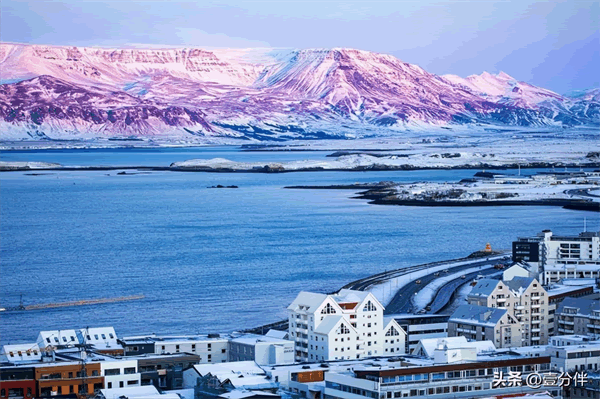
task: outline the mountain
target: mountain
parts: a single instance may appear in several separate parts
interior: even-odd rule
[[[389,55],[345,48],[296,50],[284,49],[210,50],[192,48],[166,49],[115,49],[27,45],[2,43],[0,47],[0,65],[3,83],[0,87],[0,139],[80,139],[144,137],[155,140],[208,141],[223,137],[250,140],[274,140],[355,137],[395,134],[406,129],[426,129],[431,126],[448,127],[463,125],[518,126],[567,126],[600,123],[598,93],[571,98],[517,80],[504,73],[475,75],[464,78],[451,75],[438,76]]]

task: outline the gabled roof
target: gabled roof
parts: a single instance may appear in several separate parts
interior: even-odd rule
[[[327,335],[331,331],[337,327],[340,322],[344,320],[343,316],[339,315],[330,315],[324,319],[315,329],[315,333]],[[350,323],[344,323],[351,329]]]
[[[290,305],[289,305],[287,309],[292,311],[296,311],[300,306],[307,307],[306,311],[310,313],[314,313],[319,306],[327,299],[327,295],[302,291],[298,295]]]
[[[468,296],[488,297],[495,289],[500,281],[492,279],[481,279],[472,289]]]
[[[465,324],[474,324],[489,327],[494,327],[507,312],[507,309],[495,308],[491,308],[483,306],[473,305],[460,305],[450,317],[449,322],[453,322]]]
[[[514,296],[520,297],[522,294],[535,280],[534,278],[517,276],[511,280],[503,282],[509,289]]]

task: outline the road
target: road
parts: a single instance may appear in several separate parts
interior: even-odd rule
[[[435,276],[435,272],[419,278],[421,283],[417,285],[416,281],[412,281],[403,287],[392,299],[385,309],[385,314],[394,314],[409,313],[413,312],[412,298],[420,289],[430,283],[439,276]],[[464,270],[479,266],[494,265],[498,263],[499,259],[496,257],[489,260],[484,260],[466,265],[447,268],[449,275]],[[439,291],[434,300],[438,309],[444,308],[445,304],[441,305],[445,298],[446,302],[451,299],[451,295],[446,295],[446,294],[438,299]],[[478,271],[469,275],[471,279],[481,273]],[[463,282],[468,281],[466,277],[465,279],[458,279]],[[506,258],[510,258],[507,254]],[[443,272],[439,275],[443,276]]]

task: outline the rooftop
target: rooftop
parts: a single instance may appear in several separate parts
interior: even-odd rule
[[[455,311],[448,321],[466,324],[471,324],[484,325],[488,327],[494,327],[506,313],[507,309],[495,308],[489,308],[484,306],[472,305],[460,305]]]

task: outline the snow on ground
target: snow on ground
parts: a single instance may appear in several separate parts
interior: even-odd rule
[[[32,169],[43,169],[60,167],[61,165],[57,163],[37,162],[10,162],[0,161],[0,168],[16,168],[23,169],[27,168]]]
[[[491,269],[494,265],[487,265],[467,269],[456,273],[444,276],[434,280],[426,286],[421,289],[413,298],[413,303],[417,310],[423,309],[430,303],[431,303],[438,291],[442,286],[451,281],[459,278],[464,275],[486,269]]]
[[[479,258],[477,259],[448,263],[443,263],[439,265],[411,272],[407,270],[407,273],[401,276],[393,278],[382,283],[371,287],[367,290],[370,292],[385,306],[387,306],[396,293],[412,281],[430,274],[454,267],[466,265],[481,261],[483,259]],[[506,256],[506,254],[488,257],[491,260],[499,260]]]

